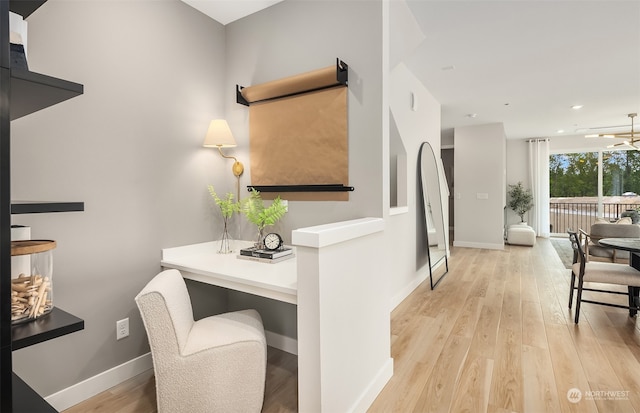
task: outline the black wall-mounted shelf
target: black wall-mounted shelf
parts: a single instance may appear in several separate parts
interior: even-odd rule
[[[12,350],[16,350],[36,344],[84,329],[84,320],[56,307],[54,307],[50,313],[34,320],[25,323],[12,325]]]
[[[11,77],[10,113],[11,121],[80,95],[83,94],[83,85],[30,71],[12,68],[10,71]]]
[[[14,403],[13,404],[13,413],[57,413],[57,410],[54,408],[25,383],[20,377],[13,373],[12,386],[12,391]]]
[[[11,253],[10,249],[11,237],[11,213],[32,213],[78,211],[84,210],[84,204],[80,202],[12,202],[10,193],[11,181],[10,176],[11,146],[10,127],[11,121],[64,101],[82,94],[84,90],[83,85],[11,66],[9,55],[9,10],[26,18],[40,7],[47,0],[0,0],[0,276],[0,384],[0,409],[1,413],[20,412],[55,412],[56,410],[12,372],[12,351],[80,330],[84,328],[84,321],[57,308],[53,309],[51,313],[31,322],[15,326],[11,324],[10,304],[11,300]]]
[[[9,6],[10,11],[19,14],[24,18],[26,18],[30,15],[42,5],[47,1],[45,0],[11,0]]]
[[[356,189],[351,186],[347,186],[340,184],[312,184],[308,185],[251,185],[247,186],[248,191],[254,190],[261,192],[344,192],[353,191]]]
[[[11,201],[11,214],[21,214],[44,213],[69,212],[80,212],[84,211],[84,202],[49,202],[27,201]]]

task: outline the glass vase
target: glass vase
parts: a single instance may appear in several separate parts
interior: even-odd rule
[[[255,248],[261,250],[265,248],[264,245],[264,228],[258,228],[258,232],[257,239],[254,245]]]
[[[233,252],[233,240],[228,230],[228,220],[226,217],[223,222],[223,231],[219,241],[219,247],[217,252],[220,254],[227,254]]]

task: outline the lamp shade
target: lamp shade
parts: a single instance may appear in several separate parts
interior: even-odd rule
[[[220,119],[212,120],[209,126],[203,145],[205,147],[235,147],[236,143],[226,120]]]

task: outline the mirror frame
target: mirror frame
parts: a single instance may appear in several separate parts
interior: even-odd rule
[[[441,172],[434,152],[429,142],[423,142],[420,146],[418,157],[419,171],[418,179],[420,183],[421,191],[422,207],[425,220],[425,229],[424,234],[426,242],[429,269],[430,287],[433,290],[448,272],[448,254],[449,250],[445,231],[442,201],[441,180],[442,182]],[[444,246],[444,255],[433,260],[429,236],[429,217],[433,222],[438,238],[438,246],[441,242]],[[445,272],[438,279],[434,281],[434,267],[440,263],[444,257],[445,263]],[[433,219],[433,214],[439,214],[438,219]]]

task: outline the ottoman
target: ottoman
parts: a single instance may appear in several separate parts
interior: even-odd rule
[[[530,227],[526,225],[522,224],[510,225],[507,231],[507,244],[519,245],[534,246],[536,239],[536,234],[534,230]]]

